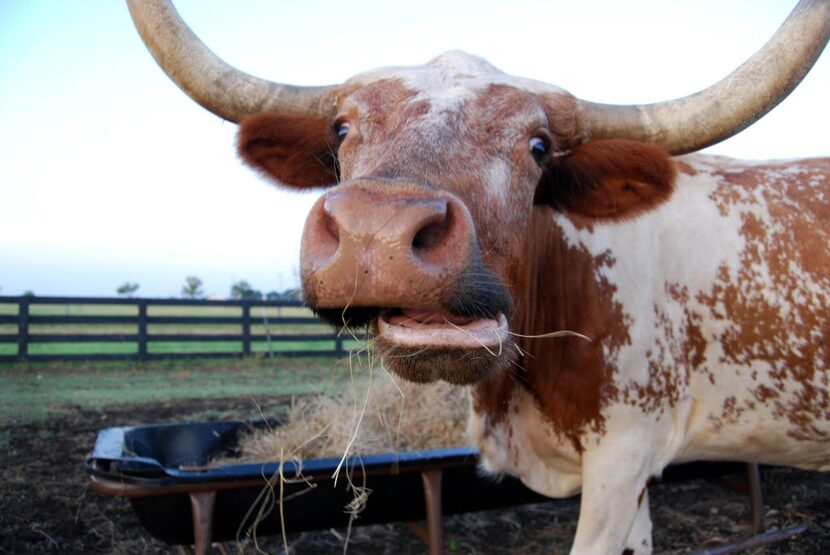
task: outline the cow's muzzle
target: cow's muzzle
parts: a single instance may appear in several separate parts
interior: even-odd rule
[[[407,308],[432,309],[441,305],[444,293],[471,258],[471,251],[475,248],[472,222],[467,208],[454,197],[434,193],[412,186],[403,188],[382,183],[359,183],[351,185],[343,185],[324,195],[313,207],[306,223],[301,250],[302,275],[307,298],[315,308],[371,307],[396,307],[405,302]]]
[[[474,344],[495,344],[503,340],[507,328],[506,317],[512,306],[509,296],[497,278],[482,264],[471,214],[464,203],[451,194],[412,184],[379,180],[362,180],[342,185],[325,194],[313,207],[306,223],[301,250],[302,281],[308,304],[334,324],[366,323],[378,318],[397,343],[413,346],[418,343],[468,348]]]

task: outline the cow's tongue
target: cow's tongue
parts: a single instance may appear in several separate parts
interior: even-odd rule
[[[391,309],[382,312],[378,320],[378,332],[387,340],[398,345],[408,347],[438,347],[471,349],[486,348],[500,349],[503,341],[507,338],[508,326],[506,317],[501,313],[495,318],[473,318],[456,316],[442,310],[412,309]]]
[[[457,326],[464,326],[474,321],[474,318],[456,316],[444,311],[429,310],[421,309],[402,309],[400,314],[389,319],[392,323],[401,325],[405,327],[438,326],[454,325]]]

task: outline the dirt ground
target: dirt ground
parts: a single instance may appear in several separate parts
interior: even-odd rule
[[[178,548],[157,541],[142,529],[126,500],[104,497],[88,490],[82,462],[92,449],[98,429],[102,427],[188,420],[198,413],[246,413],[248,401],[236,399],[213,399],[126,407],[102,411],[74,410],[65,417],[21,426],[0,428],[2,487],[0,491],[0,553],[107,553],[120,554],[179,553]],[[673,484],[654,484],[650,489],[656,553],[688,553],[748,535],[749,513],[745,496],[701,480]],[[507,510],[473,513],[445,519],[446,553],[518,554],[566,553],[575,528],[579,500],[573,499],[533,504]],[[830,475],[776,468],[762,470],[768,527],[781,528],[805,522],[809,528],[799,538],[750,553],[789,554],[830,554]],[[358,554],[391,554],[426,553],[426,546],[403,524],[356,527],[351,536],[348,552]],[[344,529],[288,535],[291,553],[305,554],[343,553]],[[278,537],[265,538],[258,547],[266,553],[281,553],[283,541]],[[266,414],[287,401],[283,398],[260,400]],[[253,545],[226,545],[229,552],[256,553]]]

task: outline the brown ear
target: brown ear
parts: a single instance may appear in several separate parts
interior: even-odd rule
[[[613,139],[592,141],[579,146],[569,155],[551,160],[536,197],[536,201],[551,204],[554,208],[596,219],[621,219],[634,217],[653,208],[670,197],[673,190],[676,172],[673,161],[667,153],[659,147],[635,141]]]
[[[270,112],[264,112],[247,117],[240,123],[237,141],[238,154],[248,164],[281,184],[292,187],[313,187],[329,185],[337,182],[336,142],[331,122],[323,118]]]

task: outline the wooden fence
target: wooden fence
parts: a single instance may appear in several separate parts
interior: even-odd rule
[[[359,337],[338,333],[316,317],[298,301],[210,300],[123,298],[49,297],[27,296],[20,297],[0,296],[0,362],[88,359],[103,360],[135,359],[140,360],[182,358],[244,356],[286,356],[345,355]]]

